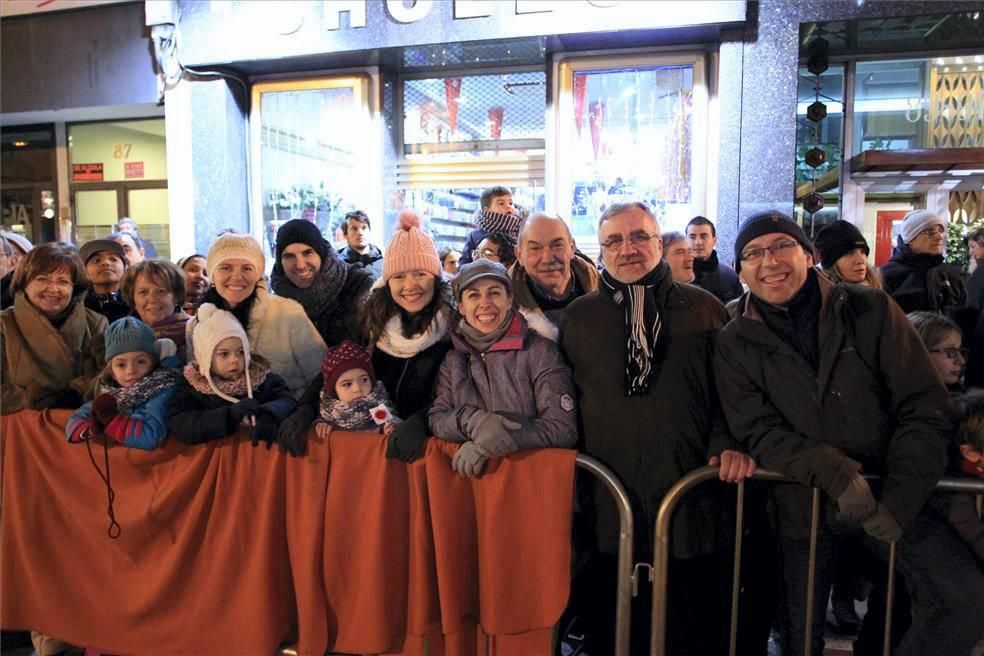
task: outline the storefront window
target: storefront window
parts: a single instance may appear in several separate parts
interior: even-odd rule
[[[561,122],[557,131],[562,195],[557,204],[562,214],[568,214],[579,246],[592,254],[597,253],[597,220],[606,209],[616,203],[638,200],[648,203],[664,230],[682,230],[693,216],[704,213],[704,144],[706,120],[706,92],[703,83],[702,60],[692,57],[680,61],[623,63],[585,60],[562,64]]]
[[[870,150],[981,147],[984,143],[984,54],[970,56],[858,63],[855,89],[854,154]]]
[[[140,237],[152,243],[158,256],[170,258],[170,230],[167,200],[167,163],[164,118],[72,124],[68,126],[69,169],[72,197],[74,239],[78,243],[105,237],[114,230],[119,218],[130,217],[137,223]],[[152,203],[140,202],[149,195],[158,200]]]
[[[373,219],[378,218],[378,175],[372,175],[374,156],[379,147],[378,139],[373,138],[368,100],[369,79],[364,76],[256,84],[253,89],[253,115],[251,120],[254,208],[262,208],[262,216],[254,218],[254,225],[260,225],[267,250],[272,256],[277,230],[285,221],[302,218],[314,222],[328,239],[338,244],[343,240],[341,225],[346,213],[360,208]]]
[[[21,234],[36,243],[57,239],[55,197],[55,152],[52,125],[37,126],[16,126],[3,129],[0,147],[0,182],[2,214],[0,228]]]

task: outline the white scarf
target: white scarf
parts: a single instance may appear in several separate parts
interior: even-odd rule
[[[436,315],[426,330],[409,338],[403,336],[401,320],[398,312],[387,322],[382,334],[376,342],[376,347],[391,356],[406,359],[414,356],[445,338],[447,334],[449,322],[445,312],[440,310]]]

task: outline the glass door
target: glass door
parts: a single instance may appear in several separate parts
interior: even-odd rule
[[[341,227],[345,214],[359,208],[369,215],[374,231],[382,229],[378,156],[381,146],[376,134],[370,102],[372,81],[368,75],[353,76],[259,83],[253,86],[251,125],[251,152],[253,208],[253,232],[272,256],[277,229],[289,219],[302,218],[316,223],[327,239],[340,246],[343,239]],[[373,235],[373,243],[379,243],[381,233]]]
[[[117,189],[107,189],[89,190],[75,189],[73,195],[73,203],[75,215],[76,237],[76,243],[80,245],[92,240],[104,238],[113,231],[116,224],[121,215],[119,211],[119,195]]]
[[[682,230],[693,216],[705,213],[707,106],[704,59],[701,54],[675,54],[667,56],[572,58],[558,64],[558,121],[555,137],[556,167],[555,206],[561,216],[570,219],[572,230],[581,250],[597,256],[597,220],[607,207],[620,202],[644,201],[657,217],[663,230]]]

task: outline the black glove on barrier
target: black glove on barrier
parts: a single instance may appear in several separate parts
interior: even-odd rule
[[[278,429],[272,415],[263,412],[256,420],[256,424],[251,431],[250,435],[252,447],[256,447],[261,440],[266,443],[267,451],[271,448],[272,444],[276,441]]]
[[[231,416],[237,426],[245,417],[258,415],[259,409],[259,402],[252,398],[245,398],[230,407],[230,413]]]
[[[386,454],[387,459],[396,459],[407,463],[411,463],[420,458],[424,452],[429,431],[426,423],[415,417],[410,417],[407,421],[397,424],[388,440]]]
[[[276,440],[282,452],[292,456],[303,456],[306,451],[308,433],[311,429],[313,423],[317,416],[317,409],[311,404],[298,405],[294,412],[281,424],[277,433]]]

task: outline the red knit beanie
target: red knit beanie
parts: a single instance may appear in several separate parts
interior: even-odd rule
[[[398,228],[388,244],[383,262],[382,279],[384,283],[395,275],[416,270],[426,271],[438,278],[441,274],[441,264],[433,240],[421,230],[421,219],[414,211],[406,209],[400,213]]]
[[[338,380],[344,373],[353,369],[362,369],[366,371],[373,385],[375,385],[376,379],[373,369],[369,352],[364,348],[349,340],[345,340],[337,346],[327,349],[322,365],[323,389],[332,397],[336,397],[335,386]]]

